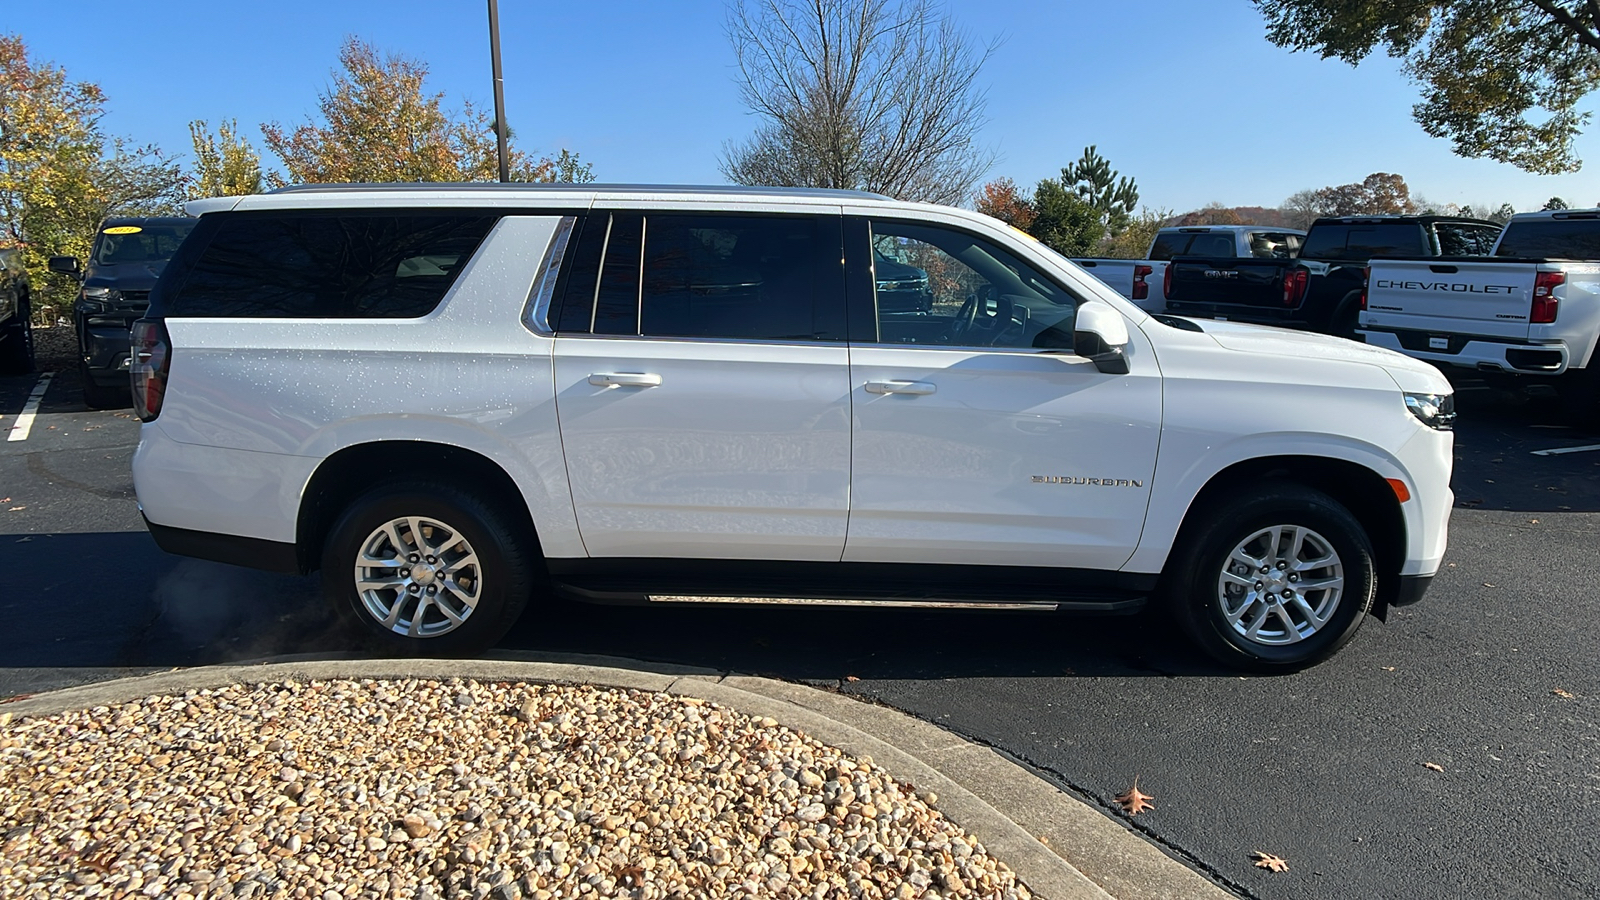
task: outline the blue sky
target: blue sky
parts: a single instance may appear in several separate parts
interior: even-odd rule
[[[1139,184],[1143,203],[1182,212],[1209,203],[1275,206],[1295,190],[1357,181],[1373,171],[1397,172],[1431,201],[1537,207],[1556,194],[1578,207],[1600,203],[1600,123],[1578,142],[1589,166],[1573,176],[1533,176],[1499,163],[1455,157],[1446,141],[1428,138],[1409,116],[1417,92],[1387,57],[1355,67],[1277,49],[1265,40],[1263,21],[1248,0],[1146,0],[1136,3],[950,1],[952,15],[976,40],[1001,42],[978,79],[989,97],[983,139],[1000,154],[993,172],[1027,186],[1057,173],[1090,143]],[[481,0],[278,0],[270,5],[169,0],[156,4],[9,0],[0,31],[23,35],[35,57],[63,65],[73,79],[97,81],[109,96],[108,131],[186,154],[189,120],[233,118],[258,142],[261,122],[298,123],[314,110],[346,34],[428,62],[431,89],[488,106],[491,100],[485,5]],[[568,146],[592,164],[599,181],[720,183],[716,161],[725,141],[746,136],[755,124],[738,101],[722,3],[599,0],[565,4],[501,0],[507,117],[522,147],[547,152]]]

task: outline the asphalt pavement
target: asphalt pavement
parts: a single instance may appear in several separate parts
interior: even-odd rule
[[[1572,897],[1600,895],[1600,639],[1600,450],[1537,456],[1536,452],[1600,444],[1600,436],[1563,429],[1550,399],[1494,391],[1462,382],[1451,549],[1425,602],[1373,621],[1332,661],[1297,675],[1243,678],[1214,669],[1149,618],[1088,618],[875,609],[621,608],[561,604],[527,615],[502,645],[505,652],[619,656],[804,682],[896,708],[1001,751],[1237,893],[1252,897]],[[77,397],[75,372],[56,372],[26,440],[6,440],[39,376],[0,378],[0,562],[14,577],[0,596],[0,697],[133,673],[294,653],[336,653],[346,644],[316,595],[315,581],[165,556],[142,530],[127,468],[138,436],[129,410],[87,411]],[[1112,800],[1137,778],[1155,808],[1129,821]],[[1255,849],[1287,859],[1289,872],[1271,873],[1250,864]]]

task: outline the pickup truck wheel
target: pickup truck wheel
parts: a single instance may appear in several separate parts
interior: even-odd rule
[[[131,382],[126,382],[121,385],[106,386],[98,383],[92,378],[92,373],[87,364],[80,361],[79,367],[82,384],[82,392],[85,404],[92,409],[110,409],[128,407],[133,405]]]
[[[19,304],[15,321],[0,330],[0,374],[25,374],[33,371],[35,362],[33,335],[28,301],[24,299]]]
[[[1329,333],[1335,336],[1358,341],[1362,339],[1358,333],[1360,305],[1360,291],[1353,291],[1341,300],[1334,310],[1329,323]]]
[[[1600,431],[1600,351],[1596,352],[1589,368],[1568,371],[1558,380],[1557,389],[1564,419],[1574,428],[1586,431]]]
[[[1325,494],[1295,484],[1273,484],[1213,508],[1186,532],[1185,541],[1174,556],[1167,599],[1180,624],[1209,656],[1229,667],[1269,672],[1295,670],[1327,659],[1352,638],[1370,608],[1375,592],[1375,570],[1370,542],[1361,525],[1349,511]]]
[[[395,655],[453,656],[480,653],[497,643],[519,618],[534,586],[535,543],[524,526],[496,506],[452,485],[418,481],[381,486],[358,499],[337,519],[324,544],[321,568],[323,591],[343,620],[364,632],[377,649]]]

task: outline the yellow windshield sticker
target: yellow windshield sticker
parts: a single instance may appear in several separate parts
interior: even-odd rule
[[[132,234],[141,232],[142,228],[138,226],[117,226],[106,228],[103,233],[115,235]]]

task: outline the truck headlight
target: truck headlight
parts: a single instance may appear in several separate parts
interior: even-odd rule
[[[1456,417],[1455,407],[1453,394],[1441,394],[1404,392],[1404,400],[1407,408],[1416,418],[1429,427],[1439,430],[1451,430]]]

